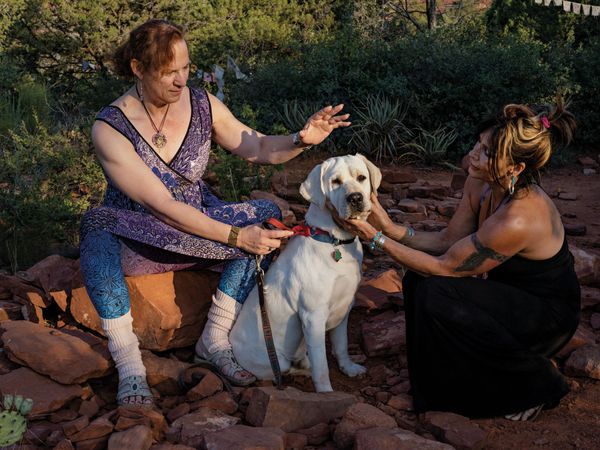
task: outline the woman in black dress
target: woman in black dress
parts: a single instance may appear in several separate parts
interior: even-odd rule
[[[514,420],[525,420],[535,416],[544,407],[555,406],[568,390],[567,384],[550,359],[570,338],[578,326],[580,310],[580,290],[559,212],[539,184],[538,170],[549,161],[552,150],[571,141],[576,126],[572,115],[560,101],[556,106],[506,105],[498,116],[482,124],[477,142],[469,155],[468,175],[462,200],[448,227],[440,232],[415,232],[410,228],[393,223],[375,198],[368,225],[357,221],[346,221],[345,227],[371,242],[371,247],[381,249],[410,270],[403,279],[405,302],[408,364],[415,411],[442,410],[477,417],[503,415]]]

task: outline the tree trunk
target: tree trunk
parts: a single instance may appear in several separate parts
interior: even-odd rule
[[[431,30],[435,29],[437,25],[436,8],[436,0],[426,0],[426,11],[427,15],[428,29]]]

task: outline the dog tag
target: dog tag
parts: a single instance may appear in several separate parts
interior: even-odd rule
[[[336,248],[332,253],[332,256],[335,261],[335,262],[339,262],[342,258],[342,255],[339,249]]]

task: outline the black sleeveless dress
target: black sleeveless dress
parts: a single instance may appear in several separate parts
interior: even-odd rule
[[[459,278],[435,276],[426,278],[410,272],[403,279],[405,302],[408,363],[414,407],[417,412],[432,410],[449,411],[473,417],[491,417],[518,412],[538,405],[555,406],[569,390],[563,377],[550,360],[568,341],[578,326],[580,314],[580,288],[574,269],[573,259],[565,237],[562,247],[553,257],[545,260],[530,260],[515,255],[489,272],[487,279],[469,277]]]

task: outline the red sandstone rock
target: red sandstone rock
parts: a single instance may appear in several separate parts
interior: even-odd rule
[[[296,430],[296,433],[302,434],[307,437],[307,444],[313,446],[322,444],[329,439],[330,435],[330,429],[328,424],[323,422],[307,428]]]
[[[284,450],[284,432],[278,428],[274,427],[268,427],[256,428],[243,425],[234,425],[223,430],[207,433],[204,439],[206,449],[216,450],[220,449],[235,450],[257,449],[266,450]]]
[[[79,267],[79,261],[70,259],[57,255],[51,255],[40,261],[26,271],[29,276],[33,279],[35,284],[39,285],[47,293],[66,290],[70,289],[71,283],[77,272]]]
[[[108,450],[148,450],[152,444],[152,432],[150,428],[142,425],[138,425],[125,431],[113,433],[110,437],[108,443]]]
[[[172,358],[166,358],[160,357],[149,351],[143,349],[142,354],[143,361],[146,368],[147,376],[147,381],[150,387],[154,387],[163,395],[176,395],[182,392],[178,382],[179,375],[191,365]]]
[[[586,345],[579,348],[572,353],[565,364],[565,374],[572,376],[586,377],[590,378],[600,380],[600,347],[593,345]]]
[[[234,414],[238,409],[238,405],[229,393],[223,391],[215,394],[207,398],[202,399],[195,402],[190,405],[191,410],[195,410],[202,407],[205,407],[213,409],[218,410],[226,414]]]
[[[480,426],[466,417],[457,414],[445,412],[436,412],[434,411],[425,413],[422,424],[424,428],[431,432],[436,438],[451,445],[458,450],[478,450],[484,448],[488,437],[487,432],[483,430]]]
[[[83,340],[55,329],[39,325],[26,321],[5,321],[0,326],[5,331],[2,337],[4,348],[11,359],[20,364],[25,365],[63,384],[77,384],[92,378],[104,377],[111,372],[113,368],[112,361],[104,354],[99,353]],[[47,357],[52,354],[52,358]]]
[[[398,428],[389,429],[387,428],[368,428],[370,429],[359,430],[356,434],[354,450],[449,450],[453,450],[453,446],[424,438],[410,431]]]
[[[345,413],[342,419],[336,428],[333,437],[334,441],[339,448],[348,448],[353,444],[355,435],[358,430],[377,427],[388,428],[395,428],[397,425],[395,420],[375,407],[365,403],[358,403],[351,406]]]
[[[93,421],[86,427],[74,434],[69,437],[72,442],[77,442],[90,440],[94,440],[108,435],[113,432],[114,427],[112,423],[107,418],[99,417]]]
[[[392,184],[408,184],[417,182],[417,177],[413,173],[409,171],[405,171],[396,169],[390,170],[382,169],[382,180]]]
[[[172,442],[177,442],[197,448],[204,446],[204,436],[214,431],[222,430],[238,423],[240,419],[236,417],[229,416],[219,411],[212,410],[208,408],[202,408],[197,411],[186,415],[175,420],[167,432],[167,438]]]
[[[255,426],[277,427],[289,432],[315,425],[322,422],[326,422],[337,417],[341,417],[348,408],[357,401],[355,396],[343,392],[311,393],[303,392],[291,387],[281,390],[271,387],[262,387],[254,390],[246,414],[246,421]]]
[[[196,377],[201,377],[197,384],[187,391],[186,396],[187,401],[194,402],[203,399],[223,390],[223,382],[213,373],[207,369],[201,371],[195,370],[201,368],[194,368]]]
[[[580,249],[571,244],[569,248],[575,259],[575,270],[580,283],[583,285],[588,285],[600,283],[600,256],[593,252]]]
[[[362,347],[367,356],[371,357],[378,356],[387,356],[395,354],[399,354],[406,344],[405,340],[405,322],[404,313],[395,313],[389,311],[376,317],[369,321],[363,322],[361,326],[362,336]]]
[[[146,275],[126,278],[131,298],[131,310],[134,321],[133,326],[143,348],[151,350],[162,351],[172,348],[183,347],[195,344],[201,333],[211,301],[211,295],[215,291],[220,275],[209,271],[180,271],[160,274]],[[73,289],[70,311],[77,322],[102,334],[98,316],[83,286]]]
[[[59,409],[70,401],[81,396],[83,391],[79,385],[64,385],[57,383],[46,377],[38,374],[28,368],[22,367],[0,377],[0,392],[22,395],[25,398],[31,398],[33,401],[32,415],[48,413]]]

